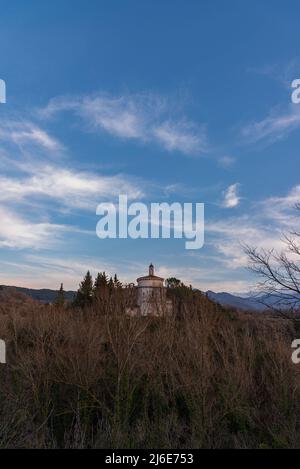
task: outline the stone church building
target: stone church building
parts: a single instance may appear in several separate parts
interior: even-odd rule
[[[137,287],[135,287],[137,291],[136,299],[136,303],[133,307],[127,308],[127,314],[134,316],[140,315],[141,316],[146,316],[150,315],[155,316],[171,315],[173,310],[172,300],[167,299],[167,290],[164,284],[164,279],[155,275],[154,270],[154,266],[150,263],[148,275],[137,278]]]

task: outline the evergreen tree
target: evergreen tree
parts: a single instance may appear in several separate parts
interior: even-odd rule
[[[100,273],[98,273],[95,279],[94,285],[93,288],[93,292],[96,293],[96,291],[100,288],[101,282],[101,278],[102,274]]]
[[[114,282],[112,277],[110,277],[108,284],[109,293],[111,294],[113,292],[114,288]]]
[[[63,307],[65,303],[65,294],[63,286],[63,283],[61,283],[61,285],[57,295],[54,303],[55,303],[56,306],[60,306]]]
[[[98,273],[98,274],[95,280],[94,286],[94,290],[95,294],[98,290],[104,289],[103,288],[107,287],[108,281],[108,279],[105,272],[101,272],[103,273]]]
[[[122,286],[122,284],[119,280],[117,276],[117,274],[115,274],[114,277],[114,287],[117,288],[121,288]]]
[[[75,298],[74,304],[75,306],[84,307],[90,305],[92,301],[93,291],[93,280],[91,275],[89,271],[88,271],[80,285]]]
[[[98,273],[98,274],[95,281],[93,289],[93,299],[97,301],[102,300],[107,296],[108,288],[108,279],[105,272],[101,272],[103,273]]]

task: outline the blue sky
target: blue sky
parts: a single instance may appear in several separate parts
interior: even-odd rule
[[[123,281],[134,281],[152,261],[162,276],[175,276],[204,290],[248,292],[255,280],[246,269],[247,262],[241,244],[282,249],[281,233],[294,227],[297,223],[291,206],[300,198],[298,154],[300,142],[300,105],[291,104],[291,81],[300,77],[299,1],[179,1],[55,0],[50,2],[33,0],[0,0],[0,76],[7,84],[7,103],[0,108],[0,284],[56,288],[62,281],[67,289],[75,289],[86,270],[117,272]],[[199,251],[186,251],[183,240],[99,240],[95,232],[97,222],[96,207],[99,202],[114,202],[119,193],[127,193],[132,200],[146,202],[205,202],[205,246]]]

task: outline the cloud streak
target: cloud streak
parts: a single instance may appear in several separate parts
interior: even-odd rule
[[[300,128],[300,106],[290,104],[289,110],[284,113],[272,112],[267,117],[260,121],[254,122],[243,127],[241,133],[243,138],[249,143],[254,143],[262,141],[266,141],[268,143],[273,143],[286,137],[291,132],[299,128]]]
[[[170,152],[177,151],[187,155],[198,155],[208,152],[206,129],[205,125],[198,125],[182,116],[176,120],[173,115],[175,111],[164,98],[149,94],[119,96],[115,97],[102,94],[93,97],[73,98],[53,98],[45,108],[39,111],[39,116],[47,119],[63,112],[73,112],[82,119],[89,130],[106,133],[119,139],[134,140],[143,143],[155,143]]]
[[[11,120],[2,120],[0,123],[0,140],[5,143],[14,144],[19,146],[28,145],[35,145],[43,148],[50,151],[58,151],[63,149],[63,145],[59,141],[37,125],[29,121],[19,120],[21,121]]]
[[[65,232],[81,231],[73,227],[63,225],[53,224],[46,222],[32,222],[26,219],[15,212],[0,205],[0,217],[1,221],[0,228],[0,248],[27,249],[25,248],[35,249],[48,248],[53,247]]]
[[[130,199],[143,198],[144,192],[137,182],[132,182],[130,178],[123,175],[115,175],[109,176],[97,175],[86,172],[79,172],[66,168],[57,167],[50,165],[42,165],[26,168],[31,174],[16,177],[0,176],[0,200],[3,202],[17,202],[27,200],[32,200],[33,197],[40,198],[45,198],[63,204],[65,207],[83,209],[95,209],[95,206],[103,200],[112,200],[121,193],[127,194]]]

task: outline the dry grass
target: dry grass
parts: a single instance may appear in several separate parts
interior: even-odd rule
[[[285,322],[222,310],[205,298],[188,299],[181,307],[180,318],[129,318],[124,315],[121,301],[110,302],[84,311],[49,307],[33,304],[10,304],[3,308],[0,317],[0,337],[7,341],[8,363],[0,367],[0,447],[70,448],[230,448],[299,447],[300,383],[297,367],[291,363],[291,338],[295,338],[292,326]]]

